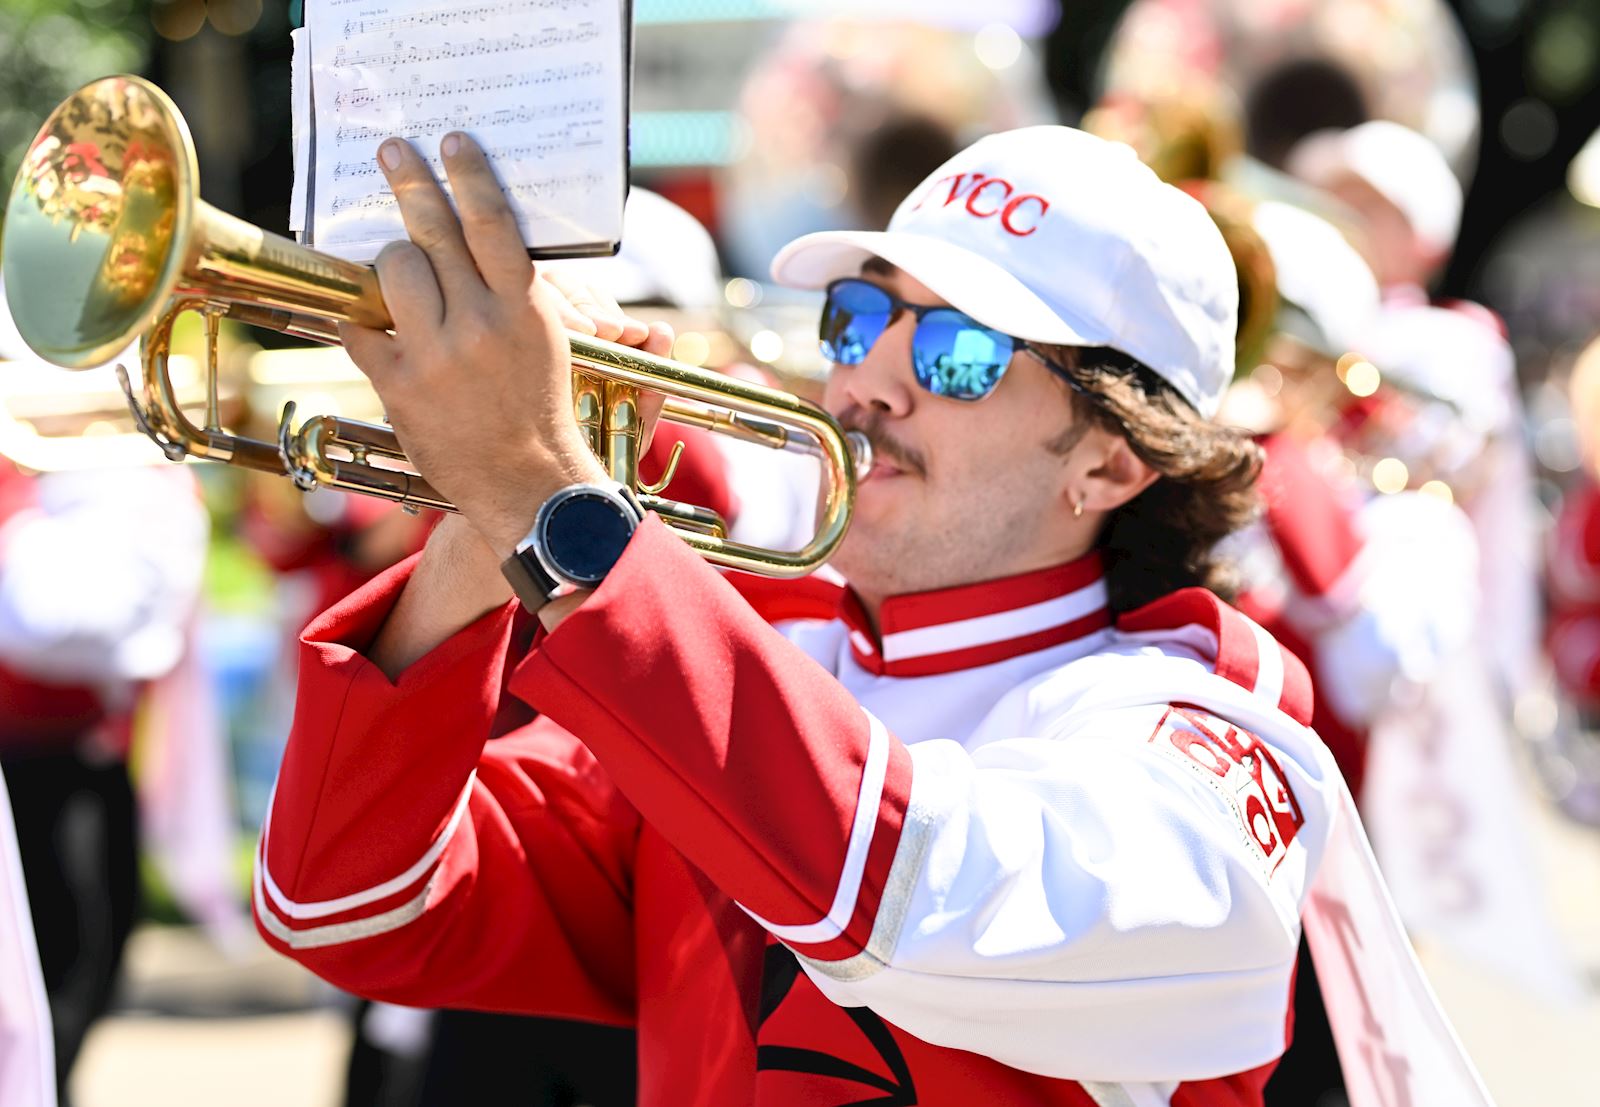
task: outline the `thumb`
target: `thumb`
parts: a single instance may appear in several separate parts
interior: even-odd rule
[[[340,343],[360,371],[380,390],[382,386],[399,360],[399,352],[396,339],[384,330],[369,328],[350,323],[339,323],[338,328]]]

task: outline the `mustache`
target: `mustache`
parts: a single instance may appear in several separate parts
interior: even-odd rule
[[[921,453],[895,438],[884,427],[884,416],[880,413],[867,414],[858,410],[846,413],[840,417],[840,422],[846,431],[856,431],[865,435],[871,444],[874,457],[888,459],[900,470],[921,475],[926,475],[926,462]]]

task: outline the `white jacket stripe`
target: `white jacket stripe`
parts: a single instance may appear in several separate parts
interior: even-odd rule
[[[779,925],[768,921],[741,905],[748,915],[776,937],[785,943],[808,945],[825,943],[840,936],[853,915],[878,818],[889,756],[889,736],[882,723],[869,713],[865,713],[869,723],[869,745],[844,865],[831,908],[823,919],[808,925]]]
[[[1099,1107],[1170,1107],[1172,1096],[1178,1087],[1176,1083],[1158,1084],[1115,1084],[1095,1082],[1081,1082],[1080,1086]]]
[[[368,917],[341,923],[324,925],[297,930],[290,927],[270,911],[258,909],[257,916],[270,934],[293,949],[318,948],[388,932],[412,921],[423,913],[432,883],[430,879],[412,899],[390,910]],[[260,908],[264,862],[257,865],[254,881],[256,903]]]
[[[300,902],[286,896],[273,879],[267,864],[267,845],[270,841],[271,823],[271,801],[263,830],[259,871],[268,897],[280,913],[292,919],[312,919],[325,917],[365,906],[395,894],[413,884],[438,860],[466,812],[476,777],[474,770],[460,796],[450,819],[444,830],[424,854],[402,873],[381,883],[350,894],[329,900]]]
[[[1242,616],[1253,633],[1257,648],[1257,674],[1253,690],[1255,694],[1274,705],[1278,705],[1282,699],[1284,684],[1284,663],[1279,644],[1256,622]]]
[[[1008,641],[1061,626],[1104,609],[1109,601],[1104,580],[1098,580],[1074,592],[1027,606],[967,619],[883,635],[882,654],[885,661],[899,661]]]

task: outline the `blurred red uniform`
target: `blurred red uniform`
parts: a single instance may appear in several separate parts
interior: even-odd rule
[[[1570,490],[1564,498],[1548,552],[1549,619],[1547,635],[1548,648],[1561,689],[1585,711],[1600,712],[1600,487],[1588,481]]]

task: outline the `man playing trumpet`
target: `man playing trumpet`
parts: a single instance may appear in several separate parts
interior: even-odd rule
[[[447,135],[441,149],[460,219],[414,149],[393,139],[378,154],[411,236],[377,261],[395,332],[344,328],[348,351],[375,383],[410,458],[463,512],[439,526],[423,554],[315,620],[304,634],[297,716],[257,865],[255,913],[267,941],[342,986],[389,1001],[519,1011],[638,1026],[641,1104],[1255,1104],[1284,1043],[1301,912],[1342,783],[1309,728],[1310,688],[1302,665],[1221,599],[1212,545],[1251,516],[1258,450],[1210,421],[1231,373],[1237,287],[1226,248],[1203,208],[1144,169],[1129,149],[1062,127],[996,134],[958,154],[905,199],[886,233],[812,234],[779,253],[777,279],[826,291],[822,346],[835,365],[823,402],[842,423],[871,437],[877,460],[859,488],[851,530],[833,563],[850,584],[722,578],[608,480],[574,425],[566,328],[665,353],[672,338],[575,284],[562,291],[531,268],[490,166],[469,138]]]

